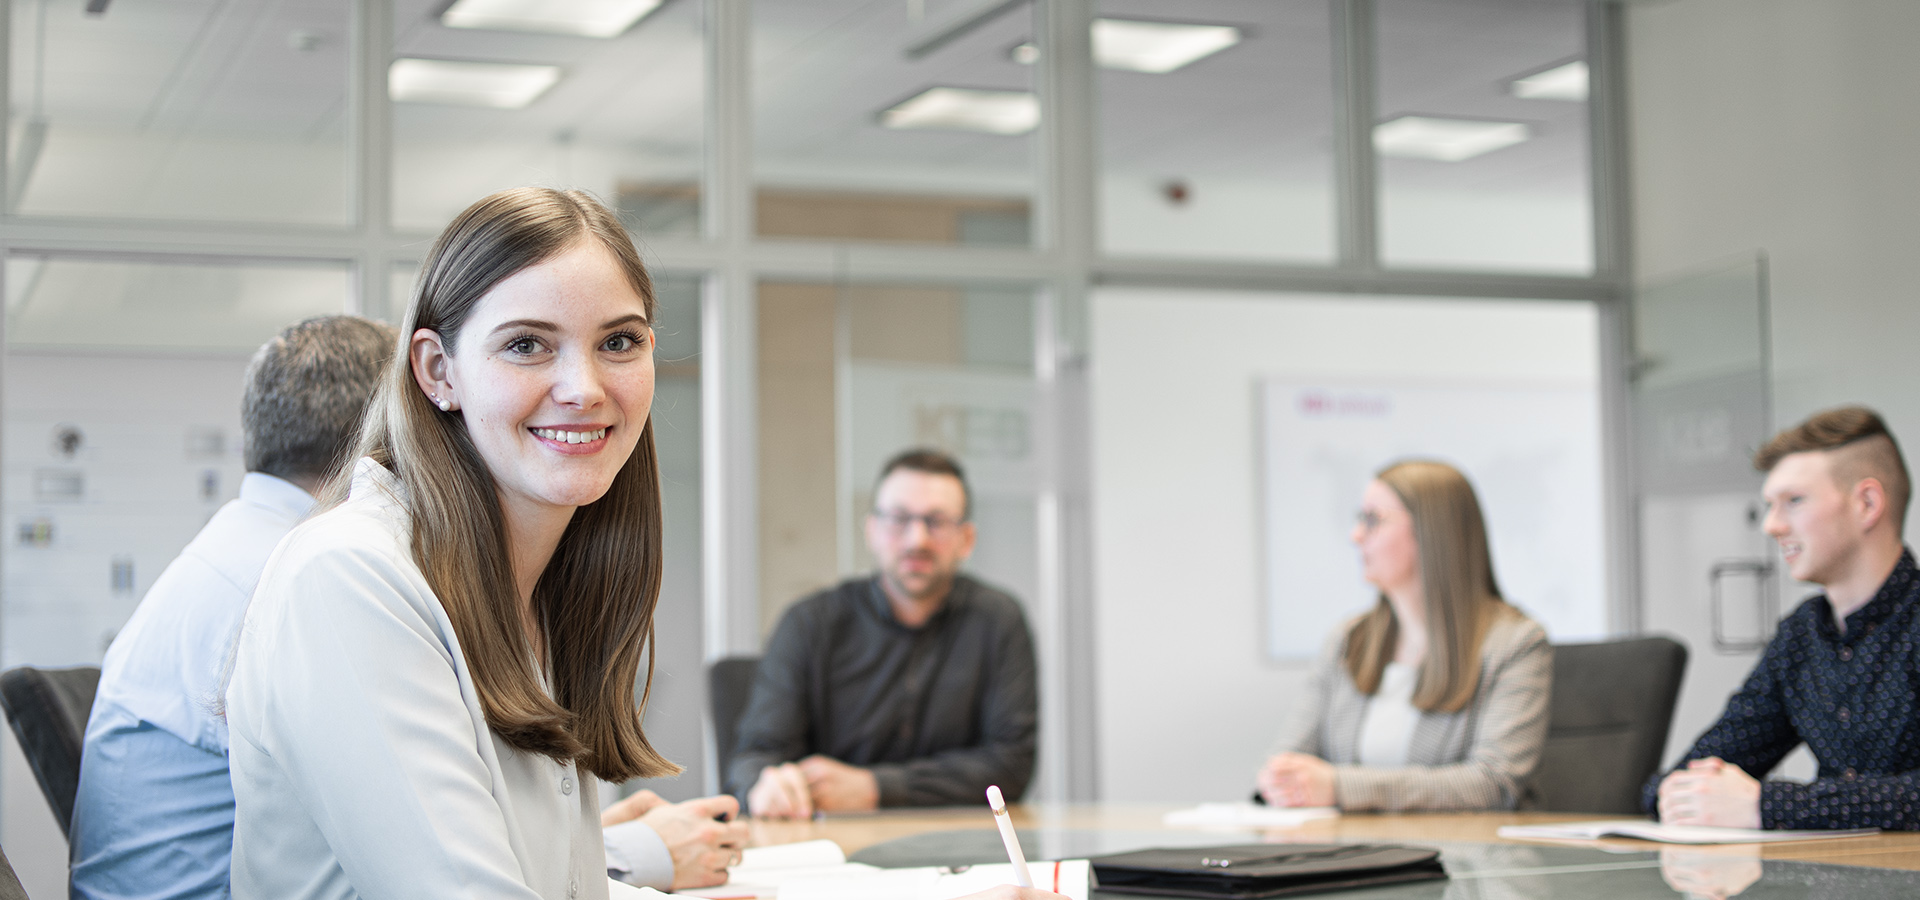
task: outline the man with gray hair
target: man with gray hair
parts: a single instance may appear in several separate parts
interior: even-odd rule
[[[279,540],[310,511],[319,488],[350,452],[365,406],[398,342],[395,328],[355,316],[325,316],[299,322],[262,346],[246,368],[242,409],[246,474],[236,499],[224,505],[158,578],[108,650],[86,733],[71,830],[72,896],[79,898],[164,897],[225,897],[228,889],[234,802],[228,771],[226,722],[213,712],[227,649],[258,577]]]

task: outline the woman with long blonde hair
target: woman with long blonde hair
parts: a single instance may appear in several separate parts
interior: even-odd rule
[[[1313,672],[1310,685],[1258,777],[1259,796],[1271,805],[1336,806],[1349,810],[1511,809],[1523,801],[1546,735],[1552,652],[1542,628],[1503,599],[1494,576],[1480,503],[1465,476],[1445,463],[1416,460],[1389,465],[1366,487],[1352,539],[1361,551],[1364,577],[1380,591],[1375,608],[1351,621],[1334,636]]]
[[[333,506],[291,532],[268,565],[245,618],[227,694],[235,801],[232,892],[236,898],[394,897],[605,898],[609,892],[597,784],[676,773],[641,730],[641,709],[661,575],[661,507],[651,425],[655,305],[651,282],[629,238],[610,212],[587,194],[530,188],[491,195],[460,214],[433,245],[401,331],[403,344],[362,425],[358,462],[329,491]],[[1032,900],[1055,895],[1008,890],[997,896]]]

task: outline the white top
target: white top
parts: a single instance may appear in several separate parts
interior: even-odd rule
[[[1397,768],[1406,766],[1414,730],[1422,714],[1411,702],[1417,682],[1418,672],[1414,667],[1390,661],[1385,667],[1376,691],[1366,703],[1358,744],[1358,761],[1361,766],[1376,768]]]
[[[604,900],[609,895],[595,779],[545,756],[515,750],[487,728],[468,667],[445,611],[412,560],[398,480],[366,458],[356,465],[349,500],[295,528],[270,559],[246,615],[227,696],[236,812],[231,895],[237,899],[470,897]]]

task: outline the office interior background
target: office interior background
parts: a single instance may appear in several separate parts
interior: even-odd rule
[[[239,376],[252,349],[294,319],[345,310],[397,321],[419,260],[446,219],[488,191],[529,183],[588,188],[620,210],[655,273],[661,302],[657,427],[669,529],[649,732],[687,774],[649,787],[676,798],[714,790],[702,668],[714,658],[755,652],[788,601],[869,567],[859,529],[879,461],[910,443],[954,450],[974,475],[981,545],[970,567],[1024,600],[1043,666],[1040,800],[1220,800],[1240,797],[1306,670],[1288,634],[1368,602],[1350,557],[1300,587],[1289,536],[1302,527],[1340,544],[1374,454],[1423,451],[1424,431],[1328,439],[1332,463],[1301,468],[1280,415],[1313,392],[1354,414],[1446,401],[1526,438],[1509,405],[1531,390],[1562,391],[1568,424],[1518,463],[1477,470],[1508,595],[1566,642],[1654,631],[1683,635],[1694,652],[1673,735],[1676,748],[1707,722],[1803,587],[1785,582],[1747,515],[1758,480],[1743,458],[1766,434],[1821,407],[1862,401],[1920,447],[1920,307],[1911,297],[1920,231],[1920,116],[1906,38],[1920,30],[1920,6],[1888,0],[664,0],[630,25],[468,20],[429,0],[14,0],[3,17],[8,132],[0,226],[6,308],[0,442],[0,666],[95,664],[143,591],[240,481]],[[9,733],[0,770],[0,841],[36,897],[64,888],[64,844]],[[1291,505],[1293,478],[1352,500]],[[1521,524],[1569,525],[1530,545]]]

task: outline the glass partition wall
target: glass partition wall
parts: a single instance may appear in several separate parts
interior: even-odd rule
[[[874,571],[863,531],[878,474],[890,457],[909,448],[932,447],[953,455],[967,472],[978,539],[965,570],[1031,604],[1038,600],[1037,530],[1038,466],[1035,437],[1036,381],[1033,340],[1033,292],[1030,287],[984,284],[846,284],[763,281],[758,286],[757,315],[762,331],[757,351],[760,453],[760,628],[769,634],[788,603],[845,578]]]
[[[123,3],[15,0],[7,12],[9,143],[0,183],[0,249],[6,261],[5,584],[0,605],[0,665],[92,663],[149,579],[237,480],[237,375],[246,353],[281,324],[320,311],[399,317],[418,261],[449,215],[486,191],[527,182],[588,188],[619,208],[661,281],[661,375],[654,415],[668,506],[668,570],[651,726],[690,775],[653,787],[681,797],[713,789],[701,665],[723,655],[753,654],[782,603],[866,565],[856,528],[878,460],[908,442],[951,448],[982,473],[983,515],[996,521],[974,567],[1027,602],[1043,665],[1041,798],[1092,797],[1098,760],[1089,708],[1094,600],[1087,559],[1086,292],[1093,283],[1552,299],[1601,304],[1604,342],[1621,288],[1613,45],[1617,9],[1587,0],[1051,0],[1047,2],[708,0],[632,4],[618,20],[490,18],[430,0]],[[18,764],[0,764],[0,845],[28,847],[43,806]],[[120,543],[97,502],[136,482],[155,491],[150,547]],[[206,407],[144,437],[129,404],[165,384]],[[59,394],[124,364],[143,385]]]

